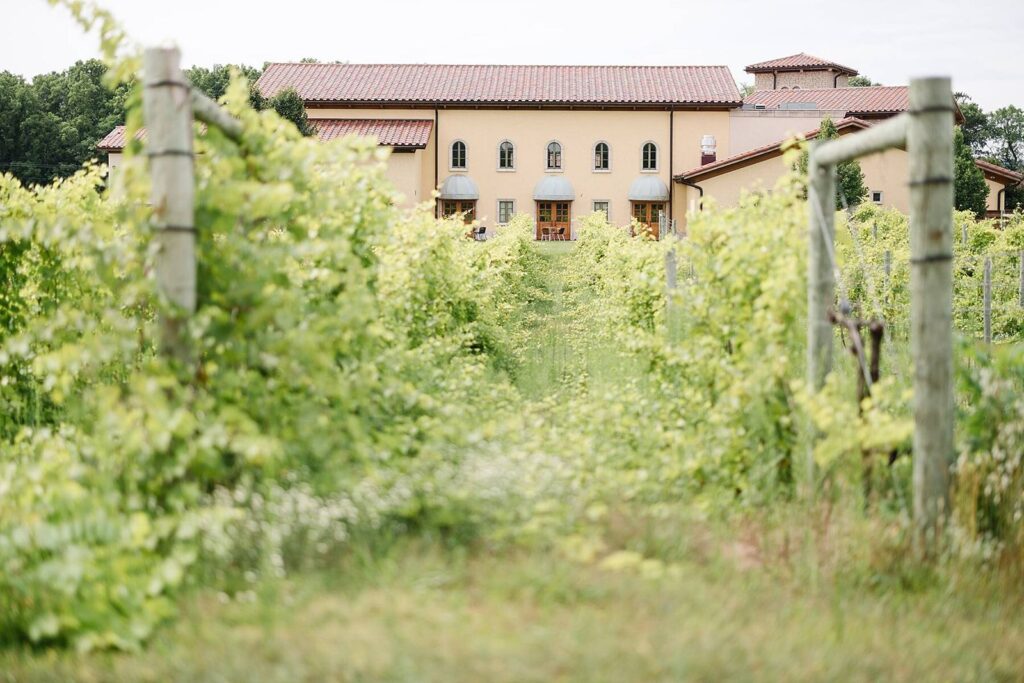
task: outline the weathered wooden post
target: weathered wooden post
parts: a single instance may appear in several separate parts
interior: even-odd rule
[[[190,315],[194,313],[196,305],[196,238],[194,220],[193,118],[190,86],[180,68],[180,51],[176,48],[147,48],[144,53],[143,72],[143,110],[151,183],[152,222],[158,249],[156,256],[155,271],[159,290],[173,307],[162,316],[160,323],[160,346],[162,352],[182,362],[191,361],[191,351],[185,328]]]
[[[832,367],[833,347],[833,332],[828,310],[833,304],[835,284],[833,259],[835,232],[834,226],[836,173],[834,165],[822,165],[817,162],[814,152],[820,143],[816,141],[811,144],[808,166],[808,222],[809,228],[806,380],[811,391],[816,392],[822,388],[826,378]],[[813,433],[808,444],[804,468],[808,495],[813,495],[815,471]]]
[[[991,324],[992,279],[992,263],[990,257],[986,257],[984,262],[983,279],[983,322],[984,340],[986,344],[991,344],[992,339]]]
[[[906,132],[910,179],[911,303],[911,342],[914,371],[913,499],[915,520],[926,548],[932,548],[949,508],[949,471],[954,455],[953,346],[952,329],[953,155],[953,98],[950,79],[944,76],[911,80],[909,95],[909,118]]]
[[[1018,286],[1019,290],[1019,307],[1024,308],[1024,250],[1020,250],[1018,254],[1019,266],[1019,282]]]

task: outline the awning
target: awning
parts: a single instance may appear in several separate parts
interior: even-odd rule
[[[453,175],[445,179],[440,188],[440,198],[452,200],[475,200],[479,199],[479,192],[476,184],[468,176],[462,175]]]
[[[561,176],[546,176],[536,184],[534,191],[534,199],[540,201],[573,201],[576,195],[574,189],[569,181],[565,178]]]
[[[628,200],[633,201],[651,202],[658,201],[668,201],[670,197],[669,191],[666,185],[659,177],[653,175],[639,176],[631,185],[628,192]]]

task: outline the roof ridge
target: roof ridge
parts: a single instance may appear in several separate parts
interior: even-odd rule
[[[330,66],[334,67],[349,66],[370,66],[377,67],[400,66],[475,67],[531,67],[554,68],[697,68],[730,68],[724,64],[671,64],[667,65],[627,64],[562,64],[492,63],[488,64],[480,63],[386,62],[307,62],[285,61],[283,62],[267,62],[266,67],[275,66]]]

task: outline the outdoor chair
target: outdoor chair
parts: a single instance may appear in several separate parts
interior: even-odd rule
[[[558,230],[558,238],[560,241],[564,241],[566,239],[565,235],[566,229],[563,227]]]
[[[541,241],[549,241],[551,238],[551,233],[549,228],[542,228],[541,233]]]

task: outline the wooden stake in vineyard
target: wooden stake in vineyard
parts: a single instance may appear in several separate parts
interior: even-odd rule
[[[191,354],[184,326],[196,307],[196,240],[194,216],[193,122],[190,86],[180,68],[180,54],[178,48],[150,48],[145,50],[143,66],[143,112],[147,138],[146,144],[151,180],[151,198],[153,226],[158,247],[155,268],[158,287],[173,308],[160,321],[160,344],[162,352],[183,362],[190,362]]]
[[[151,181],[151,200],[155,238],[158,247],[155,268],[159,290],[173,307],[160,318],[160,342],[161,352],[184,363],[192,362],[192,352],[185,328],[188,319],[196,310],[196,230],[194,220],[193,116],[211,126],[215,126],[236,143],[242,139],[242,123],[227,114],[217,103],[192,88],[180,68],[180,51],[176,48],[147,48],[144,53],[143,70],[143,115],[147,136],[147,152]]]
[[[905,144],[909,157],[911,269],[911,343],[914,366],[914,517],[925,548],[933,548],[949,507],[949,469],[954,453],[953,430],[952,298],[953,122],[954,102],[949,78],[912,79],[910,87],[910,111],[860,133],[813,145],[809,157],[809,226],[807,384],[817,392],[831,369],[833,337],[829,316],[834,299],[836,262],[834,256],[835,168],[838,163]],[[808,451],[807,471],[810,483],[814,480],[813,448]]]

